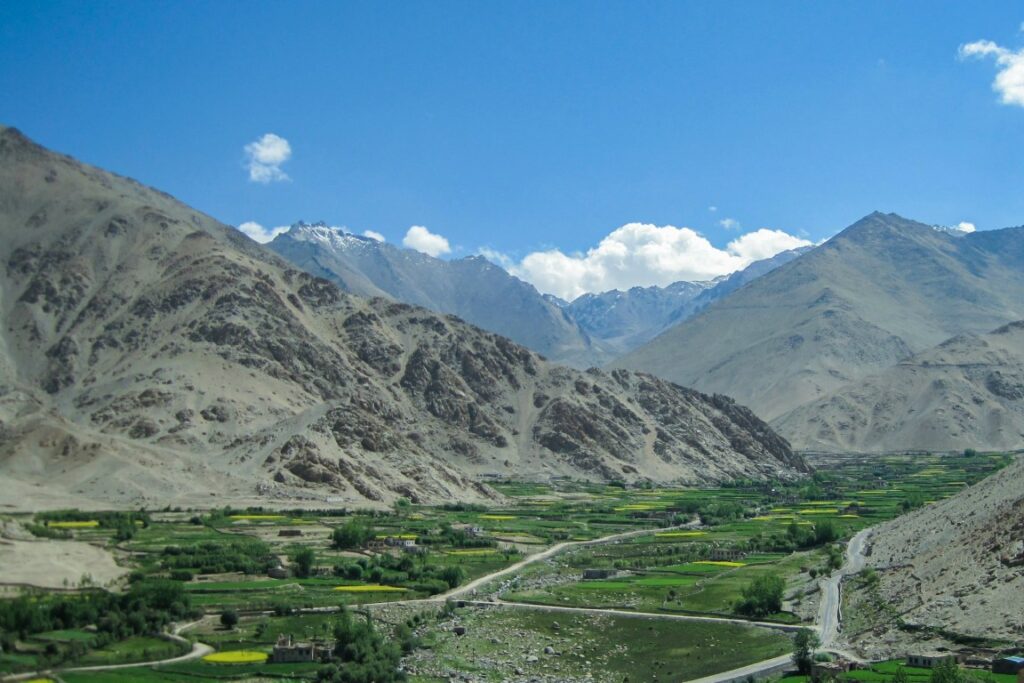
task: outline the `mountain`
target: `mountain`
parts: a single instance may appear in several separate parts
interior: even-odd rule
[[[673,314],[666,327],[676,324],[690,318],[720,299],[724,298],[745,285],[810,251],[813,247],[808,246],[782,252],[772,257],[754,262],[745,268],[729,275],[715,280],[713,285],[701,291]]]
[[[584,294],[565,306],[567,312],[591,338],[598,339],[614,353],[619,354],[627,352],[648,341],[659,333],[672,321],[683,306],[711,286],[711,282],[694,282],[680,281],[664,287],[633,287],[626,291],[614,290],[596,294]]]
[[[844,614],[858,615],[857,624],[844,624],[843,638],[853,647],[875,660],[903,656],[909,647],[914,651],[963,645],[962,636],[991,640],[1019,641],[1024,601],[1024,504],[1024,459],[1019,457],[1008,467],[947,499],[886,522],[870,532],[867,565],[875,570],[879,580],[877,589],[867,590],[856,581],[844,589]]]
[[[1024,322],[1014,322],[985,335],[964,334],[913,356],[884,371],[842,387],[775,420],[775,426],[799,448],[813,450],[891,451],[910,448],[933,450],[960,450],[968,448],[987,450],[1012,450],[1024,448]]]
[[[0,130],[0,430],[0,504],[18,508],[143,505],[386,503],[400,496],[423,502],[494,499],[496,492],[477,481],[481,474],[537,478],[558,474],[582,478],[704,483],[742,477],[798,477],[807,467],[768,426],[729,398],[701,394],[655,378],[623,371],[583,373],[552,364],[506,338],[408,304],[348,295],[326,280],[297,269],[238,232],[156,190],[41,148],[12,128]]]
[[[765,419],[773,420],[848,384],[882,371],[957,334],[979,334],[1024,317],[1024,227],[957,235],[890,214],[872,213],[825,243],[753,281],[612,364],[612,366],[642,370],[704,391],[731,394]]]
[[[790,261],[811,248],[806,248],[783,252],[771,258],[755,262],[743,270],[710,281],[698,282],[680,281],[664,287],[634,287],[626,291],[612,290],[597,294],[584,294],[564,307],[588,336],[616,355],[627,353],[649,341],[670,327],[688,318],[747,283]]]
[[[543,296],[531,285],[522,281],[480,256],[448,261],[365,237],[348,234],[321,223],[310,225],[300,222],[270,242],[270,248],[300,268],[333,281],[346,291],[363,296],[380,296],[458,316],[470,323],[505,336],[554,360],[580,367],[598,365],[610,358],[598,348],[563,309]]]

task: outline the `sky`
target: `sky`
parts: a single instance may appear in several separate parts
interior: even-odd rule
[[[320,221],[449,259],[482,253],[543,290],[569,299],[583,292],[715,277],[786,248],[822,241],[873,210],[891,211],[926,223],[991,229],[1024,224],[1024,7],[1017,2],[571,2],[160,2],[45,2],[9,0],[0,4],[0,120],[49,147],[154,186],[262,241],[296,220]]]

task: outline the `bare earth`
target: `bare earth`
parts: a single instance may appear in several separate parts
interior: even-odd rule
[[[128,570],[117,565],[113,555],[107,551],[87,543],[72,541],[29,541],[0,539],[0,583],[27,584],[39,587],[56,588],[77,586],[83,575],[90,575],[95,584],[104,585],[123,576]]]

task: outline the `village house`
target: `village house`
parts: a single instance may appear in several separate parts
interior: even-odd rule
[[[1024,672],[1024,657],[1018,656],[1008,656],[995,659],[992,663],[992,673],[999,674],[1018,674]]]
[[[737,561],[742,559],[746,556],[745,552],[735,548],[725,548],[715,547],[710,550],[708,558],[713,561]]]
[[[269,578],[280,579],[285,579],[289,577],[289,573],[287,568],[280,564],[278,564],[268,569],[267,574]]]
[[[318,645],[313,642],[295,642],[291,635],[280,634],[270,657],[270,663],[290,663],[313,662],[318,660]]]
[[[933,652],[907,655],[907,666],[921,668],[931,669],[941,663],[951,660],[957,662],[957,657],[954,653],[948,652]]]

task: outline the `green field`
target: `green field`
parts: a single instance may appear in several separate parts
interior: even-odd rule
[[[826,573],[845,539],[858,530],[950,496],[1008,463],[1007,456],[986,454],[969,457],[913,454],[866,457],[834,457],[815,460],[819,473],[802,481],[738,482],[712,489],[632,487],[560,480],[552,483],[498,482],[493,485],[507,497],[503,505],[396,506],[393,511],[231,509],[118,512],[61,511],[31,515],[4,514],[56,544],[68,537],[113,549],[133,574],[114,591],[124,592],[141,582],[174,581],[192,618],[233,609],[243,615],[237,628],[227,631],[208,625],[191,635],[218,648],[268,650],[280,633],[306,638],[329,636],[334,614],[294,614],[294,610],[410,600],[434,595],[505,567],[556,542],[590,540],[626,531],[649,530],[653,533],[614,543],[579,547],[524,569],[502,596],[509,600],[567,607],[605,607],[652,613],[732,616],[741,593],[756,577],[781,576],[793,606],[762,618],[785,623],[808,621],[812,612],[800,607],[816,576]],[[489,629],[515,628],[556,641],[573,632],[579,643],[566,643],[561,658],[541,660],[539,672],[576,671],[580,662],[636,680],[673,679],[715,670],[719,663],[785,650],[785,638],[774,633],[748,629],[730,633],[736,644],[714,629],[673,622],[617,618],[600,624],[511,609],[461,614],[474,626],[471,635],[455,640],[439,620],[417,625],[417,639],[425,646],[408,655],[412,661],[430,654],[458,671],[476,671],[470,652],[491,657]],[[97,640],[94,624],[78,623],[71,614],[7,640],[0,662],[0,674],[44,667],[133,662],[174,656],[179,647],[134,628]],[[230,679],[242,676],[309,678],[318,665],[215,665],[199,661],[162,668],[61,676],[66,681],[165,681]],[[345,550],[331,546],[332,532],[354,521],[365,526],[373,543]],[[603,581],[582,581],[584,568],[616,569],[618,575]],[[396,586],[401,592],[343,592],[338,586]],[[281,562],[293,569],[290,578],[269,578],[267,571]],[[388,538],[416,539],[415,553],[387,544]],[[297,555],[310,556],[309,576],[295,576]],[[864,680],[884,680],[885,670],[857,673]],[[712,559],[739,553],[735,567]],[[699,527],[673,531],[666,528],[698,521]],[[561,621],[563,633],[550,633],[553,621]],[[0,620],[11,603],[0,599]],[[250,616],[267,610],[282,616]]]

